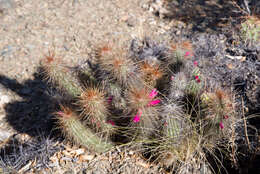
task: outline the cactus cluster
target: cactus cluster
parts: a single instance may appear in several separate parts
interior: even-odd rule
[[[61,102],[60,110],[56,114],[59,126],[65,136],[77,143],[98,152],[106,152],[121,143],[137,144],[153,157],[168,166],[175,164],[181,165],[194,161],[206,161],[206,150],[212,152],[223,141],[229,142],[236,119],[231,93],[217,86],[211,85],[210,80],[205,78],[200,72],[198,62],[194,60],[192,44],[188,41],[165,45],[163,54],[144,56],[141,49],[145,50],[145,45],[139,49],[139,53],[132,53],[127,43],[121,43],[116,41],[97,47],[95,58],[96,62],[88,61],[88,66],[82,66],[74,69],[63,64],[60,59],[51,54],[43,59],[42,64],[46,78],[50,80],[66,96]]]

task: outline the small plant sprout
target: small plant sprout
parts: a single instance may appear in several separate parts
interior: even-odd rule
[[[241,29],[242,37],[246,43],[249,43],[251,45],[255,43],[260,41],[260,34],[259,36],[260,30],[260,21],[259,17],[255,16],[248,16],[246,20],[246,21],[241,24]]]

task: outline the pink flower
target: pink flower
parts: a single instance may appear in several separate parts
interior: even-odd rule
[[[108,103],[110,104],[112,102],[113,98],[113,96],[110,96],[108,99]]]
[[[60,111],[59,112],[58,110],[57,115],[62,116],[64,115],[64,113]]]
[[[186,57],[190,55],[190,52],[187,51],[184,56]]]
[[[160,103],[160,102],[159,98],[158,100],[154,100],[149,103],[148,106],[152,106],[156,105]]]
[[[115,124],[116,123],[111,120],[108,120],[107,123],[113,125],[114,127]]]
[[[133,120],[133,122],[137,123],[138,122],[140,121],[140,116],[141,118],[142,111],[139,109],[137,114],[135,116]]]
[[[225,114],[224,119],[228,119],[229,117],[230,116],[226,115]]]
[[[194,66],[198,66],[198,62],[196,61],[194,61],[193,64]]]
[[[157,89],[153,89],[149,95],[149,98],[153,99],[158,93],[156,90]]]
[[[219,125],[222,130],[224,127],[224,126],[223,122],[220,122]]]
[[[195,76],[196,82],[199,83],[201,82],[201,79],[200,81],[199,76]]]

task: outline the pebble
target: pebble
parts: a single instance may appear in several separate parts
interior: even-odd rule
[[[9,96],[5,95],[1,95],[1,92],[0,95],[0,107],[1,107],[6,104],[10,102],[10,100],[11,100]]]
[[[10,56],[13,51],[13,47],[9,45],[5,47],[4,47],[0,53],[0,57],[2,57],[1,60],[7,56]],[[1,12],[1,8],[0,10]]]
[[[9,138],[9,137],[13,134],[5,129],[0,128],[0,142],[2,142]]]

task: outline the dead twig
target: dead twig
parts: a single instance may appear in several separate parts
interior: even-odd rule
[[[243,105],[244,107],[244,102],[242,97],[242,112],[244,127],[244,131],[246,139],[246,140],[249,150],[251,150],[249,138],[248,139],[247,125],[245,117],[244,109]]]

